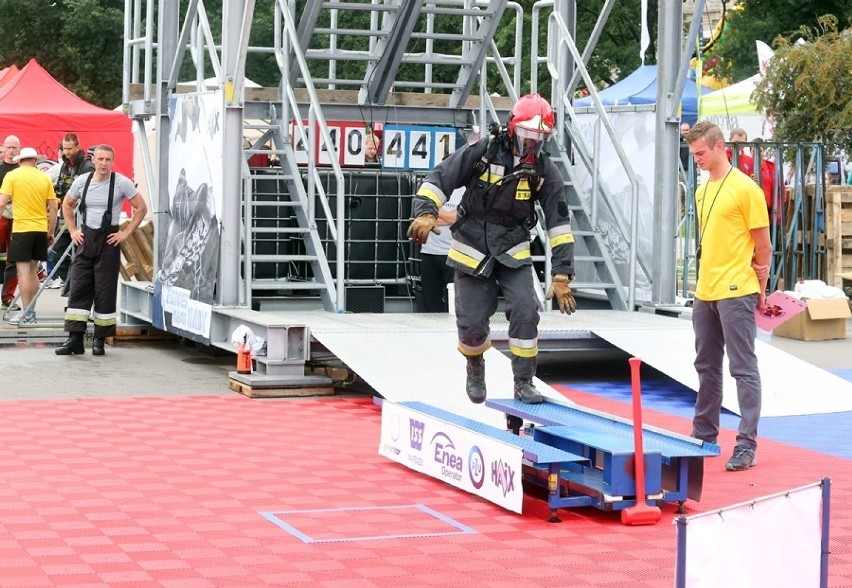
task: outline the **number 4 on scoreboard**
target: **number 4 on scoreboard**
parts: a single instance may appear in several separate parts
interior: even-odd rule
[[[407,142],[405,129],[399,127],[393,128],[385,127],[384,136],[385,149],[383,155],[383,165],[387,168],[396,168],[403,169],[406,167],[405,163],[406,148]]]
[[[396,126],[386,125],[384,132],[384,141],[383,166],[389,168],[415,170],[430,170],[456,150],[456,132],[454,128],[440,127],[408,126]]]

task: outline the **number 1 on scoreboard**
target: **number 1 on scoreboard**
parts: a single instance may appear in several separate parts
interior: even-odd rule
[[[456,150],[456,133],[453,131],[437,131],[435,134],[435,142],[433,150],[434,156],[434,160],[433,167],[440,163]]]

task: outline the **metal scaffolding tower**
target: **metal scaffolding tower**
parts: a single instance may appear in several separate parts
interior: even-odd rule
[[[615,0],[607,0],[586,48],[575,46],[575,1],[541,0],[532,7],[532,30],[527,34],[522,6],[506,0],[223,1],[220,14],[209,14],[204,0],[126,0],[124,106],[141,138],[152,123],[156,134],[153,153],[142,140],[142,156],[155,218],[155,268],[162,268],[175,211],[169,180],[176,164],[175,115],[187,95],[211,94],[220,114],[221,162],[209,162],[221,179],[221,209],[216,211],[220,239],[209,330],[190,335],[207,343],[230,348],[226,334],[238,318],[272,340],[271,320],[264,311],[284,309],[348,311],[347,299],[360,287],[381,286],[385,311],[404,311],[415,282],[417,249],[404,238],[410,208],[407,203],[422,175],[438,160],[434,152],[421,161],[409,153],[375,171],[347,161],[346,151],[381,123],[385,148],[420,141],[434,149],[504,119],[523,87],[540,92],[541,79],[549,80],[550,101],[557,113],[556,140],[548,147],[562,173],[573,218],[578,274],[572,287],[617,309],[636,309],[636,271],[654,276],[654,304],[673,303],[675,288],[674,250],[677,143],[676,89],[682,88],[690,39],[682,42],[680,5],[661,11],[656,201],[654,225],[654,264],[637,251],[635,175],[595,90],[591,91],[603,125],[634,188],[632,217],[619,211],[602,185],[595,188],[595,203],[612,210],[621,238],[630,248],[629,273],[617,269],[595,219],[594,209],[574,189],[579,166],[595,174],[595,150],[580,130],[570,100],[580,79],[593,89],[586,65]],[[156,284],[123,283],[122,319],[156,324]],[[276,86],[253,87],[246,77],[246,62],[260,55],[276,74]],[[542,310],[548,310],[543,294],[550,282],[547,239],[542,239],[534,257]],[[494,39],[499,28],[514,24],[515,36],[512,55],[501,55]],[[254,43],[253,24],[260,16],[273,22],[272,39]],[[303,341],[300,335],[281,335],[284,356],[293,363],[287,341]],[[532,80],[520,79],[525,59],[532,65]],[[192,76],[189,86],[179,85],[182,76]],[[699,19],[704,2],[698,1],[695,13]],[[219,19],[221,33],[210,26]]]

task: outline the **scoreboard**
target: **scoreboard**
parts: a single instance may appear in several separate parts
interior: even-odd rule
[[[409,126],[397,125],[386,125],[383,132],[382,143],[382,164],[385,168],[405,170],[429,170],[445,159],[456,150],[458,137],[455,129],[450,127]]]
[[[395,125],[385,124],[381,135],[381,164],[384,168],[406,171],[429,170],[442,161],[457,149],[461,141],[460,136],[454,127],[415,125]],[[332,144],[330,149],[320,139],[314,143],[314,152],[309,154],[305,143],[298,138],[294,123],[291,123],[291,138],[296,155],[296,160],[299,165],[307,165],[310,159],[321,165],[331,165],[332,160],[336,160],[343,167],[365,166],[364,150],[368,129],[362,121],[328,121],[327,126]],[[318,125],[311,129],[307,129],[308,133],[318,133]]]

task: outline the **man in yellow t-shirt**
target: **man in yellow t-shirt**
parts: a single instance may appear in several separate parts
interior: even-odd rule
[[[24,326],[32,326],[36,324],[36,317],[34,309],[30,307],[38,287],[37,267],[38,261],[47,261],[47,248],[52,243],[57,220],[57,202],[52,183],[47,175],[36,167],[38,154],[34,148],[24,147],[15,159],[20,167],[6,174],[0,187],[0,208],[4,207],[10,200],[13,204],[14,218],[12,233],[11,248],[8,254],[10,260],[15,262],[23,311],[8,322]]]
[[[761,382],[754,346],[756,331],[755,311],[764,307],[771,252],[768,214],[762,190],[751,178],[731,165],[726,153],[723,134],[717,125],[701,120],[686,133],[685,138],[698,167],[710,174],[695,192],[695,208],[699,223],[698,260],[698,276],[692,318],[695,336],[696,358],[694,364],[700,381],[691,436],[713,443],[717,442],[723,391],[723,357],[727,351],[731,376],[735,379],[741,418],[733,454],[725,466],[728,471],[745,470],[756,465],[757,431],[761,405]]]

